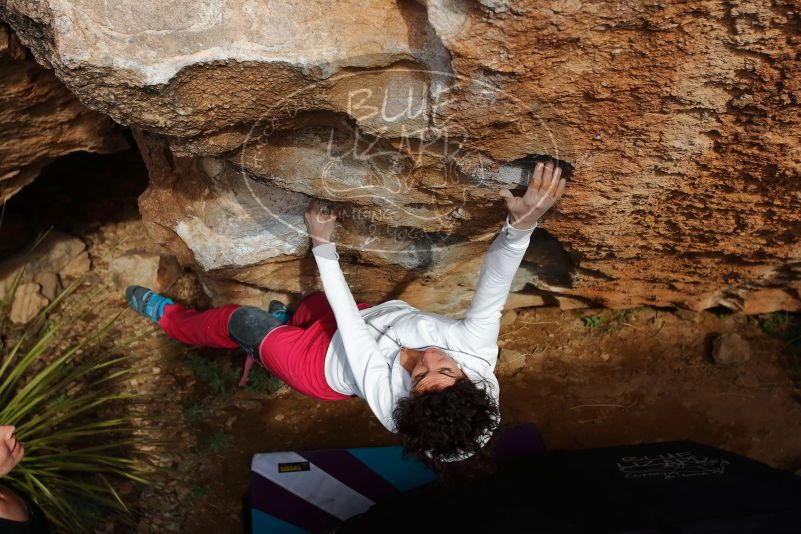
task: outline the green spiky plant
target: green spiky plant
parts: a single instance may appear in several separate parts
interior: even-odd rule
[[[76,325],[86,318],[92,294],[76,305],[67,305],[66,300],[80,284],[80,279],[63,290],[27,327],[13,327],[7,312],[22,278],[24,267],[15,277],[0,305],[0,325],[7,338],[16,338],[4,350],[0,367],[0,425],[16,425],[16,436],[25,446],[25,457],[7,477],[30,495],[44,511],[57,530],[67,532],[84,532],[97,522],[105,520],[134,525],[133,511],[121,498],[114,486],[124,480],[147,484],[148,467],[133,452],[137,445],[144,445],[147,438],[134,433],[135,421],[114,408],[122,400],[129,402],[133,395],[119,393],[119,380],[134,371],[129,357],[119,353],[135,339],[112,340],[117,316],[106,319],[93,332],[74,335]]]
[[[796,385],[801,387],[801,313],[776,312],[771,314],[759,315],[758,324],[763,332],[778,339],[783,343],[779,355],[779,359]]]

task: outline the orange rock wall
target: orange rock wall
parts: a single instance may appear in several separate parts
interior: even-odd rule
[[[531,160],[557,157],[571,179],[563,200],[536,233],[514,285],[509,305],[675,306],[698,310],[721,306],[747,313],[801,309],[801,4],[797,1],[604,2],[404,1],[395,3],[306,1],[280,7],[267,3],[254,12],[242,2],[207,2],[181,17],[158,13],[156,2],[141,0],[116,10],[101,10],[94,19],[80,18],[77,4],[5,2],[0,11],[44,64],[89,106],[133,127],[151,176],[151,187],[139,203],[153,237],[199,271],[217,294],[308,291],[317,284],[302,231],[302,206],[313,197],[342,203],[349,211],[337,236],[355,294],[364,299],[400,298],[435,311],[458,313],[469,300],[482,254],[505,215],[496,191],[525,184]],[[70,22],[55,28],[54,16]]]

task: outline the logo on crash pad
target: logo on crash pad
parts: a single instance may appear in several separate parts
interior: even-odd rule
[[[310,462],[292,462],[288,463],[278,463],[278,473],[291,473],[305,471],[310,471]]]
[[[642,456],[622,457],[617,464],[619,471],[627,478],[654,477],[662,477],[667,480],[677,478],[711,475],[722,475],[730,462],[716,458],[688,452],[668,453]]]

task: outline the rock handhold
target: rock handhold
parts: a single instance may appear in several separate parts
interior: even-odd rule
[[[747,362],[750,358],[750,346],[741,336],[735,333],[725,334],[718,337],[713,341],[712,356],[715,363],[722,366],[735,366]]]
[[[130,285],[140,285],[161,292],[169,288],[181,274],[182,270],[176,259],[172,256],[158,253],[138,250],[133,250],[126,252],[112,260],[109,265],[109,276],[112,283],[115,287],[123,289]]]

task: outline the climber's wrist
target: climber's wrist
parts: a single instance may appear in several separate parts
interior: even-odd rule
[[[519,230],[528,230],[536,228],[539,222],[539,217],[525,216],[521,217],[517,219],[509,212],[507,220],[508,224],[513,228]]]

